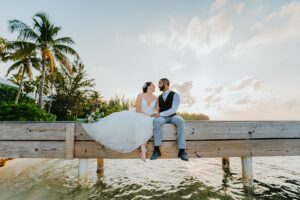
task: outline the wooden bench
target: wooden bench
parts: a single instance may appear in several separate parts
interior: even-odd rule
[[[227,121],[201,120],[199,121],[186,121],[185,123],[187,150],[189,158],[204,158],[221,157],[224,169],[229,168],[229,157],[241,157],[243,182],[245,187],[253,187],[252,156],[300,156],[300,121]],[[20,122],[2,121],[0,124],[0,157],[5,158],[53,158],[72,159],[76,158],[80,159],[79,174],[80,179],[87,177],[87,159],[91,158],[104,159],[139,159],[139,151],[138,149],[130,153],[118,153],[106,148],[92,140],[82,127],[80,123],[75,121],[51,122]],[[166,124],[162,126],[163,142],[161,148],[162,156],[158,159],[170,158],[174,158],[178,159],[176,128],[173,124]],[[153,151],[153,140],[151,139],[147,145],[148,150],[146,158],[150,157]]]

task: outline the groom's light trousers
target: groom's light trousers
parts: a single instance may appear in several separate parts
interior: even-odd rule
[[[174,116],[164,117],[158,117],[153,120],[153,131],[154,145],[156,146],[160,146],[162,141],[162,125],[166,123],[173,123],[177,128],[177,133],[178,149],[186,149],[185,132],[185,127],[184,120],[181,116],[177,115],[172,115]]]

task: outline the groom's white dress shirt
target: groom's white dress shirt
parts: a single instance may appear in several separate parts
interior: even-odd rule
[[[177,112],[180,102],[180,97],[176,91],[173,98],[172,107],[169,109],[159,113],[161,117],[162,116],[168,116],[172,114]],[[163,98],[165,101],[170,91],[170,89],[169,89],[163,92]]]

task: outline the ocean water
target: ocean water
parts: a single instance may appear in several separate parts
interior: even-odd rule
[[[16,159],[8,161],[5,166],[0,168],[0,200],[41,200],[72,199],[76,200],[91,199],[173,199],[208,199],[212,200],[219,199],[300,199],[300,157],[296,156],[289,157],[253,157],[254,193],[248,193],[244,191],[241,176],[241,165],[240,158],[236,157],[230,158],[230,173],[223,172],[220,158],[212,158],[190,159],[189,163],[176,159],[164,159],[152,161],[148,159],[144,162],[138,159],[119,160],[115,159],[105,159],[104,173],[96,173],[96,159],[89,159],[89,178],[85,187],[78,184],[78,170],[79,160],[47,159]]]

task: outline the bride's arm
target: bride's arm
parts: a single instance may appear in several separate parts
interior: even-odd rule
[[[135,106],[136,104],[136,110],[135,108],[136,112],[141,112],[141,94],[138,94],[137,98],[136,99]]]

